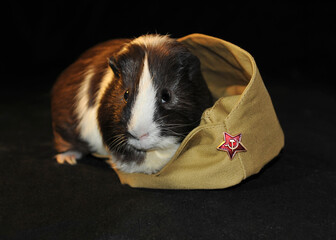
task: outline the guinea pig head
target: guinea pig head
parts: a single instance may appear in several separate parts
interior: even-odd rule
[[[199,124],[201,116],[204,110],[212,105],[212,97],[202,76],[198,58],[191,54],[185,46],[173,39],[166,36],[148,35],[136,39],[125,45],[116,55],[111,57],[109,64],[114,74],[113,79],[103,95],[98,112],[98,120],[104,143],[113,154],[125,161],[132,161],[139,162],[144,159],[147,151],[155,149],[163,149],[179,144],[188,133]]]

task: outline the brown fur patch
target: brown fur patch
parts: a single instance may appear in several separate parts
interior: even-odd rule
[[[84,153],[88,153],[89,151],[87,143],[79,139],[79,133],[77,128],[78,124],[78,120],[75,111],[77,101],[76,97],[83,81],[87,73],[88,69],[93,69],[93,74],[88,92],[89,98],[89,107],[95,104],[97,93],[99,90],[100,83],[108,67],[108,59],[121,49],[124,44],[130,41],[126,39],[116,39],[98,45],[85,52],[79,57],[77,61],[72,64],[65,70],[61,74],[54,85],[52,92],[51,106],[52,120],[52,124],[54,136],[54,142],[55,148],[58,152],[62,152],[70,150],[75,150]]]

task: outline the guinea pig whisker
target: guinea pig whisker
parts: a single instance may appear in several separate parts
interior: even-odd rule
[[[122,142],[120,143],[114,147],[114,151],[120,153],[124,153],[124,151],[125,147],[124,149],[125,144]]]
[[[164,129],[171,129],[169,130],[174,129],[172,130],[177,129],[188,127],[196,127],[196,125],[194,124],[163,124],[159,126]]]
[[[163,115],[165,116],[162,116],[157,119],[154,120],[158,122],[159,122],[168,117],[168,115]]]
[[[110,147],[111,146],[115,144],[122,139],[122,136],[113,136],[115,137],[111,137],[111,138],[107,140],[112,142],[109,143]]]
[[[180,127],[189,126],[193,125],[198,124],[200,123],[201,119],[199,119],[193,122],[187,123],[162,123],[161,126],[163,126],[170,127],[168,126],[176,127]]]
[[[162,132],[164,133],[168,133],[168,134],[180,137],[183,137],[184,138],[189,132],[178,133],[170,129],[163,129]]]
[[[119,134],[114,136],[110,139],[113,139],[113,141],[111,141],[108,145],[108,146],[110,149],[114,149],[118,150],[126,141],[127,140],[124,134]]]
[[[119,152],[121,151],[119,150],[122,150],[122,154],[123,154],[125,150],[124,146],[126,145],[126,139],[122,139],[124,140],[120,141],[116,147],[116,151]]]
[[[186,127],[194,125],[196,124],[164,124],[162,125],[163,127],[172,128]]]
[[[108,142],[112,140],[113,139],[118,139],[118,138],[123,136],[125,134],[117,134],[119,135],[115,135],[111,137],[106,140]]]
[[[119,138],[114,141],[113,141],[111,145],[113,146],[117,146],[121,144],[125,139],[121,137],[119,137]]]

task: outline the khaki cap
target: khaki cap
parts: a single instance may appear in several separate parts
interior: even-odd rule
[[[116,170],[122,184],[127,184],[132,187],[143,188],[168,189],[217,189],[226,188],[237,184],[248,177],[259,172],[263,166],[276,157],[284,146],[284,136],[269,95],[253,58],[249,53],[233,44],[223,40],[201,34],[192,34],[177,40],[187,46],[191,52],[199,58],[203,75],[216,101],[214,105],[203,113],[200,125],[191,132],[184,140],[171,160],[160,172],[150,175],[138,173],[126,173]],[[224,138],[225,133],[227,137],[226,142]],[[222,150],[217,149],[222,145]]]

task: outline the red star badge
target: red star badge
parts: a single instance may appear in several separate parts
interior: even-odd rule
[[[241,140],[241,135],[243,134],[239,134],[235,136],[232,136],[226,132],[224,132],[224,140],[217,148],[218,150],[225,151],[227,152],[231,160],[232,160],[236,153],[238,152],[242,152],[247,151],[245,147],[242,145]]]

